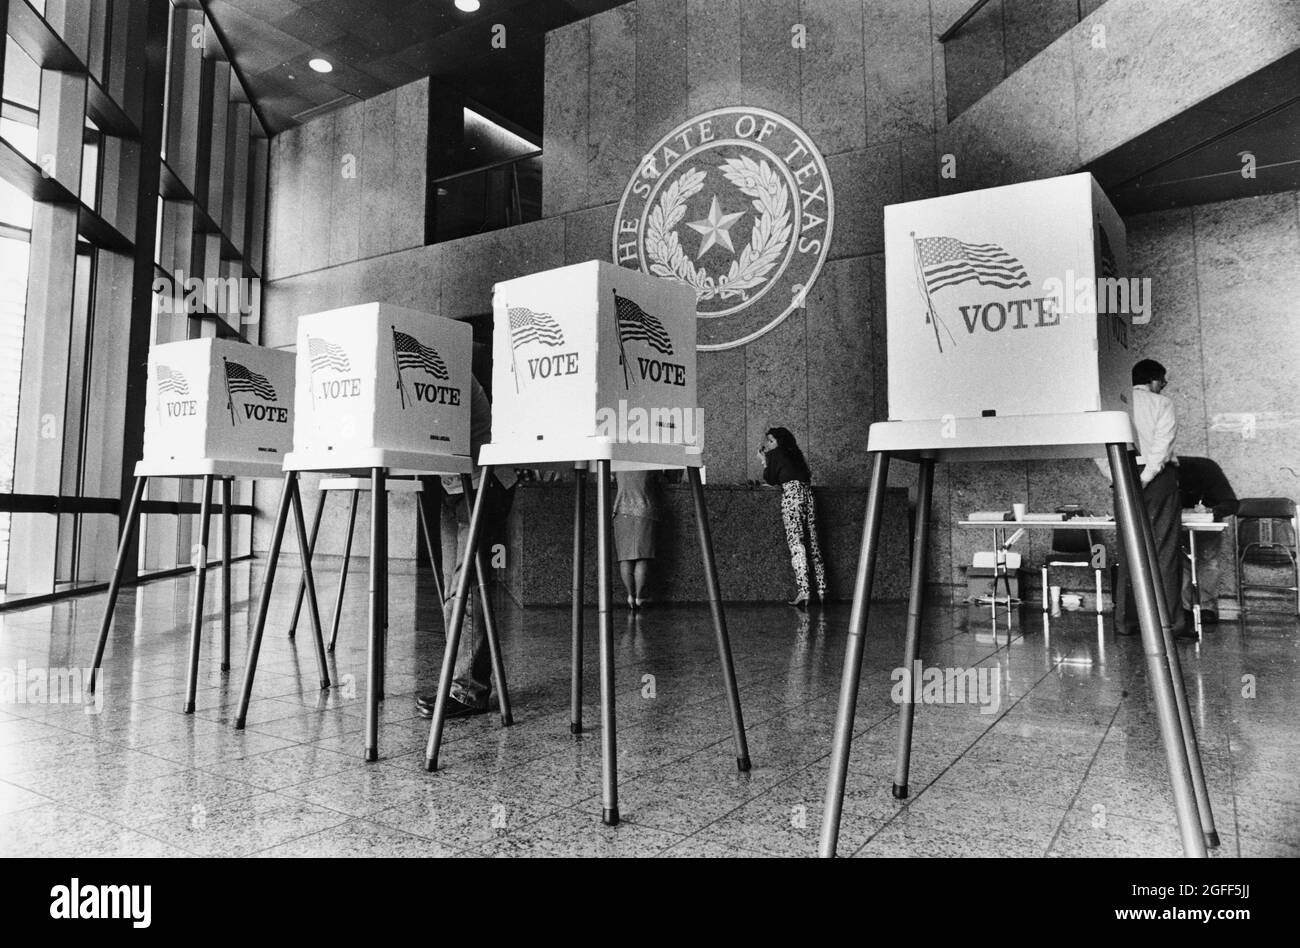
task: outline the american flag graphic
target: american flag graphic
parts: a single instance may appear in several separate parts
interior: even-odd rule
[[[316,337],[308,337],[308,348],[312,372],[327,369],[342,373],[347,373],[351,371],[349,361],[344,350],[340,347],[324,339]]]
[[[438,380],[449,380],[449,373],[447,367],[435,349],[422,344],[412,336],[393,328],[394,349],[399,370],[412,368],[421,369]]]
[[[948,237],[933,237],[916,240],[928,291],[932,293],[942,288],[971,280],[981,284],[1007,288],[1029,287],[1031,283],[1021,263],[996,244],[970,244]]]
[[[274,388],[266,377],[249,369],[240,363],[226,360],[225,368],[228,391],[232,394],[239,392],[248,392],[264,400],[273,401],[277,400],[277,395]]]
[[[620,338],[623,342],[643,340],[660,353],[667,355],[673,355],[673,349],[670,338],[660,320],[641,309],[633,300],[615,294],[615,301]]]
[[[156,368],[158,387],[159,393],[171,393],[187,397],[190,393],[187,379],[182,373],[159,363]]]
[[[515,350],[520,346],[529,342],[537,341],[549,346],[562,346],[564,342],[563,334],[557,322],[546,313],[535,312],[525,307],[508,307],[512,346]]]

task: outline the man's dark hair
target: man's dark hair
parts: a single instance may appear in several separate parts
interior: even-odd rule
[[[1157,361],[1150,359],[1143,359],[1134,365],[1132,372],[1132,385],[1143,385],[1164,379],[1167,373],[1165,367]]]

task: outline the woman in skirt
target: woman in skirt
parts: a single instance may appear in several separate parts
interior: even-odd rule
[[[615,544],[621,579],[625,587],[629,609],[638,609],[646,604],[645,590],[648,582],[650,565],[655,556],[654,528],[660,514],[657,471],[625,471],[616,473],[617,491],[613,508],[613,524]]]
[[[810,558],[818,599],[824,601],[826,590],[825,570],[817,534],[815,504],[810,484],[811,476],[807,463],[792,433],[784,427],[774,427],[767,431],[763,445],[759,449],[759,457],[764,463],[764,478],[767,483],[782,487],[782,514],[797,587],[796,598],[789,603],[801,609],[806,607],[810,594],[809,563]]]

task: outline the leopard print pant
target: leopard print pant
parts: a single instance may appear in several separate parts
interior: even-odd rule
[[[825,571],[817,533],[815,503],[810,485],[800,481],[789,481],[782,485],[782,514],[799,596],[807,597],[809,593],[808,558],[811,554],[814,577],[819,598],[825,597],[826,588]]]

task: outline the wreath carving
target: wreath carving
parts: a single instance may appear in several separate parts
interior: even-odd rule
[[[784,252],[791,236],[788,192],[777,174],[767,163],[743,155],[728,159],[717,167],[725,177],[752,201],[752,205],[759,215],[752,231],[750,241],[725,274],[715,278],[690,260],[680,242],[676,229],[684,217],[687,201],[702,189],[707,172],[693,168],[688,169],[664,190],[647,220],[645,243],[651,274],[675,278],[695,289],[698,300],[727,299],[737,296],[747,300],[749,291],[761,285]]]

